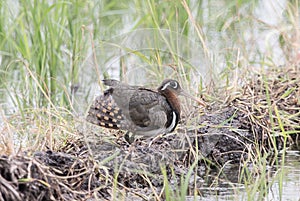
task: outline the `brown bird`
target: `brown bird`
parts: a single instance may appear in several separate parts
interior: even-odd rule
[[[148,137],[154,137],[160,134],[164,134],[172,132],[176,127],[180,118],[180,104],[178,95],[183,95],[191,98],[197,101],[202,105],[206,106],[202,101],[198,100],[184,92],[176,80],[168,79],[163,81],[156,91],[142,87],[136,86],[131,86],[112,79],[103,80],[104,85],[111,87],[105,91],[103,95],[97,97],[90,109],[87,117],[87,121],[100,126],[108,128],[126,130],[137,136]]]

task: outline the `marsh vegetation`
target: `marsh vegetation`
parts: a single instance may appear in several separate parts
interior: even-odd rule
[[[299,1],[264,1],[192,0],[158,1],[154,0],[140,1],[48,1],[2,0],[0,4],[0,179],[0,200],[129,200],[133,199],[152,200],[298,200],[300,189],[299,157],[300,107]],[[100,94],[105,89],[100,81],[105,78],[113,78],[134,84],[155,88],[164,78],[175,78],[191,94],[204,100],[209,106],[204,108],[187,99],[182,99],[182,120],[174,133],[159,138],[149,146],[143,141],[137,141],[134,146],[126,144],[121,131],[116,132],[92,126],[85,121],[85,115],[95,96]]]

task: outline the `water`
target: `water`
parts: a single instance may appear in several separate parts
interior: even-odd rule
[[[282,195],[281,200],[299,201],[300,199],[300,151],[296,149],[297,150],[291,150],[286,152],[286,161],[283,169],[279,169],[284,172],[282,191]],[[276,179],[270,190],[269,189],[268,200],[280,200],[280,185]]]
[[[300,152],[299,148],[295,148],[286,152],[285,164],[283,167],[273,168],[270,173],[271,177],[269,179],[270,188],[267,190],[268,194],[264,196],[263,200],[274,201],[280,200],[289,201],[300,201]],[[197,200],[205,201],[216,200],[220,201],[237,200],[247,200],[248,198],[247,191],[244,185],[237,183],[238,172],[239,172],[238,168],[232,168],[225,171],[226,177],[232,181],[228,181],[220,182],[216,187],[206,186],[200,188],[201,196],[196,199]],[[279,180],[280,174],[283,174],[282,190],[280,190],[280,185]],[[194,200],[194,197],[188,197],[187,201],[188,200]],[[283,192],[281,196],[279,191]],[[256,194],[258,195],[258,191]]]

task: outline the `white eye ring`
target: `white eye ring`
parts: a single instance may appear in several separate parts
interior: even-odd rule
[[[170,82],[170,83],[172,87],[172,88],[177,89],[178,87],[178,83],[174,81]]]
[[[177,89],[178,87],[178,83],[175,81],[171,81],[167,83],[161,88],[161,90],[165,90],[168,86],[170,86],[174,89]]]

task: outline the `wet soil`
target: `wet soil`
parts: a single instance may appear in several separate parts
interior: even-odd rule
[[[271,156],[275,150],[279,150],[283,147],[284,135],[288,131],[287,146],[300,142],[298,136],[300,121],[300,95],[298,71],[290,69],[283,72],[270,71],[267,77],[256,75],[243,89],[240,95],[229,98],[227,102],[211,102],[210,106],[206,108],[195,107],[192,113],[182,119],[179,127],[175,133],[149,140],[138,139],[132,144],[127,143],[121,133],[103,133],[103,130],[87,123],[78,130],[78,139],[70,139],[61,149],[18,154],[14,156],[0,156],[0,200],[110,200],[114,199],[137,200],[153,200],[164,197],[164,181],[168,180],[170,186],[176,190],[184,178],[188,184],[187,195],[193,195],[195,189],[204,183],[208,171],[234,165],[238,166],[257,154],[257,152]]]

